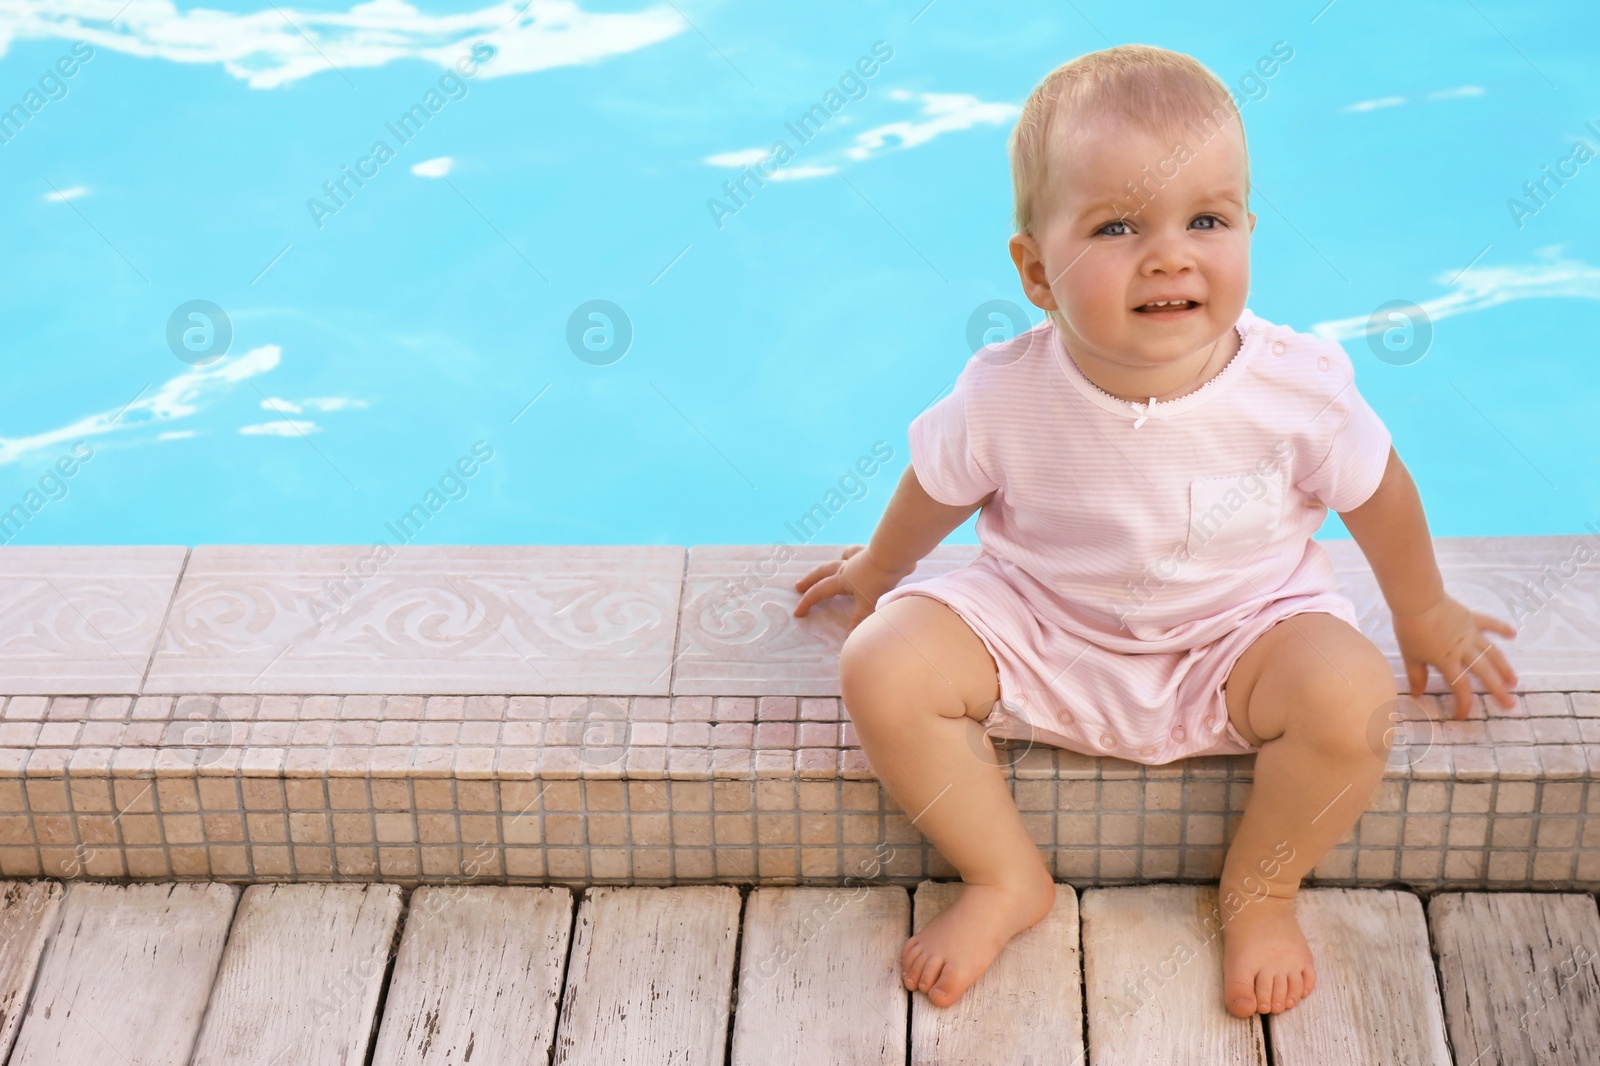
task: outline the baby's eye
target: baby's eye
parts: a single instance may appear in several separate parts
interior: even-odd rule
[[[1112,236],[1123,235],[1123,232],[1108,232],[1114,227],[1123,226],[1126,233],[1128,225],[1125,220],[1118,219],[1105,224],[1096,231],[1096,235],[1103,235]]]
[[[1204,214],[1195,218],[1191,223],[1193,226],[1208,220],[1215,225],[1199,226],[1203,229],[1214,229],[1224,224],[1223,220],[1218,216],[1211,214]]]

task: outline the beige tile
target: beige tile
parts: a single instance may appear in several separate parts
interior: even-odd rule
[[[285,767],[287,750],[282,748],[258,748],[252,747],[245,752],[241,764],[241,773],[254,776],[265,776],[281,773]]]
[[[1580,782],[1547,779],[1543,785],[1540,802],[1540,811],[1546,814],[1578,814],[1585,784]]]
[[[546,875],[543,850],[536,848],[507,848],[504,853],[506,873],[508,877],[534,880],[542,882]]]
[[[1578,823],[1576,818],[1551,817],[1546,814],[1539,822],[1534,843],[1539,850],[1569,848],[1575,847],[1578,837]]]
[[[417,854],[414,848],[380,847],[377,849],[380,873],[386,878],[415,876],[421,872]]]
[[[29,809],[35,812],[63,812],[69,810],[67,791],[64,780],[40,778],[27,780],[24,784],[28,801]]]
[[[35,744],[41,730],[41,724],[36,721],[7,721],[0,725],[0,746],[11,747],[28,747]]]
[[[1558,780],[1572,780],[1588,778],[1589,773],[1582,749],[1574,745],[1562,744],[1546,744],[1535,748],[1543,778],[1547,783]]]
[[[5,721],[42,721],[48,712],[50,701],[49,697],[41,695],[19,695],[8,698],[4,710]]]
[[[1570,881],[1573,877],[1576,856],[1571,852],[1538,851],[1534,854],[1531,878],[1537,883],[1562,882]]]
[[[495,782],[491,780],[458,780],[455,785],[456,802],[454,807],[461,812],[492,812],[497,810]]]
[[[202,816],[203,831],[206,841],[213,845],[221,843],[239,843],[245,840],[244,823],[244,816],[239,814],[207,813]]]
[[[8,605],[0,624],[0,673],[12,694],[136,693],[152,651],[187,551],[185,547],[147,546],[40,547],[10,546],[0,553],[0,597]],[[33,709],[24,702],[7,715],[11,719]]]
[[[189,560],[145,687],[152,692],[486,693],[579,692],[601,688],[625,694],[667,694],[684,554],[682,548],[643,546],[403,546],[334,619],[317,626],[313,609],[323,587],[362,547],[213,545],[197,547]],[[225,603],[250,604],[232,628],[217,623]],[[438,627],[417,628],[411,621],[421,614],[444,620]],[[602,602],[606,610],[574,610],[569,605]]]
[[[1532,817],[1518,817],[1498,816],[1490,822],[1490,846],[1497,848],[1510,847],[1508,848],[1526,849],[1532,846],[1534,823]]]
[[[333,852],[339,876],[367,880],[375,880],[378,874],[377,849],[370,847],[336,846]]]
[[[548,876],[554,879],[584,879],[588,877],[587,852],[579,849],[550,847],[545,853]]]
[[[672,672],[673,695],[713,695],[838,697],[838,655],[850,618],[847,597],[836,597],[818,604],[802,619],[791,613],[799,598],[792,582],[825,559],[838,559],[842,546],[803,545],[793,549],[793,557],[780,564],[771,559],[772,547],[757,545],[696,546],[689,549],[680,622],[678,657]],[[926,557],[904,583],[913,582],[966,565],[979,552],[977,545],[941,545]],[[777,576],[762,578],[758,571],[776,566]]]
[[[246,813],[245,818],[245,825],[248,838],[252,844],[280,844],[288,841],[288,818],[286,814],[280,813]],[[128,826],[129,816],[122,819],[124,838],[128,836],[129,830]]]
[[[1530,862],[1525,852],[1518,851],[1514,852],[1497,850],[1490,852],[1486,880],[1491,883],[1500,882],[1520,883],[1526,880]]]
[[[172,874],[165,850],[161,848],[127,848],[124,853],[128,876],[137,879],[170,879]]]
[[[1521,689],[1528,692],[1600,691],[1600,602],[1590,582],[1574,581],[1562,588],[1560,609],[1538,610],[1522,622],[1512,649]],[[1525,581],[1537,582],[1550,567],[1557,573],[1571,566],[1571,556],[1583,538],[1574,535],[1546,536],[1435,538],[1434,545],[1439,566],[1452,595],[1471,608],[1507,619],[1505,589],[1520,589]],[[1333,557],[1340,587],[1355,602],[1366,634],[1387,654],[1397,677],[1403,677],[1389,621],[1367,562],[1352,540],[1320,541]],[[1431,670],[1427,691],[1440,694],[1449,690],[1442,676]],[[1475,676],[1470,679],[1479,692],[1484,688]]]
[[[61,777],[73,753],[63,749],[51,749],[35,748],[27,760],[25,772],[28,777]]]
[[[1492,778],[1496,775],[1496,764],[1493,750],[1487,747],[1461,745],[1453,748],[1451,754],[1452,764],[1458,784],[1462,779],[1475,779],[1480,780]]]

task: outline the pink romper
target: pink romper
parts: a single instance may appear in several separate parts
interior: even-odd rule
[[[1337,590],[1330,556],[1313,538],[1328,510],[1349,511],[1369,499],[1386,471],[1390,432],[1355,388],[1352,362],[1339,344],[1267,322],[1244,310],[1237,325],[1243,344],[1230,362],[1200,389],[1171,401],[1139,403],[1115,398],[1091,383],[1067,354],[1051,320],[970,358],[950,393],[916,417],[908,429],[911,459],[919,481],[935,500],[964,506],[995,493],[976,521],[982,551],[971,564],[944,575],[900,585],[880,598],[878,608],[903,595],[929,595],[952,607],[981,638],[997,664],[1001,699],[983,723],[988,733],[1153,764],[1198,755],[1255,752],[1228,720],[1222,687],[1239,656],[1278,620],[1311,610],[1328,613],[1359,629],[1354,605]]]

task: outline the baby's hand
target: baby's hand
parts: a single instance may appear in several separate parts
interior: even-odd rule
[[[843,550],[841,559],[825,561],[795,583],[795,589],[804,593],[793,612],[794,616],[805,616],[814,603],[835,595],[848,594],[852,596],[854,608],[847,632],[851,631],[874,610],[881,595],[896,586],[911,571],[897,572],[881,569],[862,545],[852,545]]]
[[[1517,684],[1517,677],[1499,647],[1489,640],[1485,629],[1513,639],[1517,630],[1502,620],[1473,611],[1446,594],[1435,606],[1415,614],[1393,616],[1393,625],[1413,699],[1420,697],[1425,689],[1430,665],[1438,669],[1455,695],[1455,719],[1466,717],[1473,694],[1468,674],[1477,675],[1505,710],[1515,705],[1509,690]]]

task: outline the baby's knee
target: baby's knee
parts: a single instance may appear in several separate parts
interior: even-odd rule
[[[1322,668],[1302,671],[1295,693],[1298,713],[1294,716],[1303,736],[1334,754],[1362,754],[1386,759],[1393,730],[1392,720],[1399,702],[1394,672],[1381,652],[1364,636],[1325,650],[1328,656]]]
[[[866,618],[849,633],[840,651],[839,662],[841,695],[847,712],[857,721],[865,713],[879,713],[894,703],[903,702],[894,698],[918,687],[920,680],[903,652],[904,640],[875,612]]]
[[[958,691],[934,664],[918,640],[918,629],[914,619],[902,617],[891,620],[878,611],[864,619],[847,637],[840,652],[840,688],[845,710],[859,726],[865,716],[878,723],[890,717],[908,718],[934,713],[948,717],[960,717],[968,710]]]

